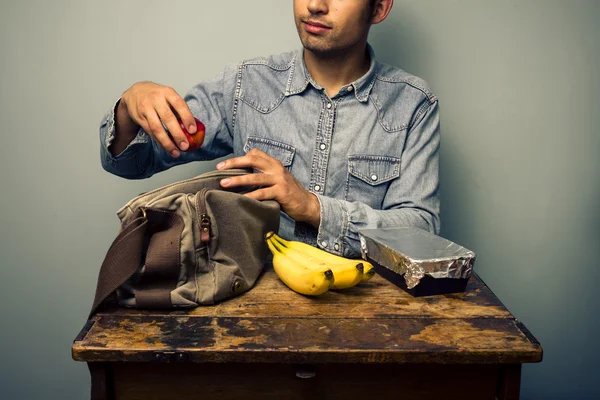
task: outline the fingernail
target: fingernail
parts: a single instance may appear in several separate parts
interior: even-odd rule
[[[189,146],[187,142],[183,141],[181,141],[180,144],[180,149],[184,151],[188,149]]]
[[[196,133],[196,126],[194,125],[190,125],[188,129],[188,131],[191,135],[192,134]]]
[[[230,179],[224,179],[220,181],[221,186],[225,186],[229,185],[230,181]]]
[[[171,153],[171,154],[174,158],[178,158],[180,156],[180,152],[177,150],[173,150]]]
[[[216,168],[219,169],[223,169],[225,166],[225,162],[219,162],[221,163],[217,164]]]

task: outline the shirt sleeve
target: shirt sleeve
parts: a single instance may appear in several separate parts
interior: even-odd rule
[[[439,207],[439,157],[440,137],[438,103],[437,101],[430,105],[428,109],[407,135],[407,141],[401,156],[401,174],[389,187],[380,210],[376,210],[360,202],[350,202],[319,195],[317,195],[321,208],[321,220],[317,236],[318,246],[333,253],[347,257],[357,257],[361,255],[358,229],[408,226],[420,228],[439,235],[440,228]]]
[[[234,101],[238,68],[234,66],[228,66],[212,80],[198,84],[185,94],[184,98],[193,115],[205,125],[205,139],[200,149],[192,152],[181,152],[180,157],[174,158],[155,142],[150,137],[141,127],[136,136],[121,154],[113,156],[108,149],[115,137],[115,114],[120,98],[115,104],[104,116],[100,125],[100,149],[101,163],[104,169],[113,174],[129,179],[144,179],[174,166],[194,161],[210,160],[224,156],[232,152],[233,144],[233,135]]]

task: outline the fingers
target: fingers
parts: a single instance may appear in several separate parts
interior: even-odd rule
[[[306,211],[311,206],[307,200],[309,192],[300,185],[283,165],[280,161],[259,150],[252,149],[245,156],[233,158],[222,162],[217,165],[217,169],[221,170],[233,168],[244,168],[251,167],[263,173],[247,174],[224,179],[220,181],[221,187],[228,188],[243,186],[258,186],[258,189],[244,195],[256,200],[276,200],[280,205],[282,210],[295,219],[303,221],[313,221],[315,216]]]
[[[184,99],[173,90],[168,93],[166,98],[171,107],[179,117],[190,134],[193,134],[197,132],[196,122],[193,115]]]
[[[252,168],[264,173],[281,174],[283,169],[284,169],[280,161],[257,149],[253,148],[244,156],[232,158],[224,161],[217,165],[217,169],[222,170],[222,169],[243,168]]]
[[[275,196],[272,189],[270,188],[262,188],[245,194],[245,196],[252,199],[261,201],[264,200],[270,200],[275,199]]]
[[[167,128],[171,136],[173,141],[180,149],[184,151],[188,149],[189,145],[184,133],[181,129],[177,118],[172,111],[170,107],[166,104],[158,104],[156,107],[156,111],[160,119],[164,124]]]
[[[272,175],[266,174],[259,174],[256,173],[252,174],[248,174],[224,179],[220,181],[221,186],[226,187],[251,186],[260,186],[258,187],[267,186],[274,186],[277,182],[277,177]]]
[[[126,102],[129,115],[139,125],[162,147],[174,157],[179,157],[181,150],[186,151],[191,147],[180,126],[178,118],[182,120],[190,133],[197,131],[196,122],[185,100],[172,88],[149,82],[141,82],[134,85],[124,93],[122,97]]]
[[[180,156],[180,152],[164,129],[160,119],[156,112],[151,111],[147,111],[142,117],[144,118],[146,126],[142,126],[147,133],[151,135],[154,140],[169,153],[176,158]]]

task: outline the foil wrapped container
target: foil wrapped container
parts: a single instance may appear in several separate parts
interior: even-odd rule
[[[475,253],[451,241],[418,228],[408,227],[365,229],[359,231],[362,255],[363,259],[371,262],[379,274],[414,296],[423,296],[464,291],[469,278],[472,272],[476,257]]]

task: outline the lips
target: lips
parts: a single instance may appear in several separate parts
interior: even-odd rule
[[[322,23],[315,21],[307,20],[302,21],[305,25],[305,30],[310,33],[313,34],[320,35],[332,29],[328,26]]]
[[[331,28],[325,24],[315,21],[307,20],[302,22],[306,23],[304,24],[311,25],[317,27],[329,29]]]

